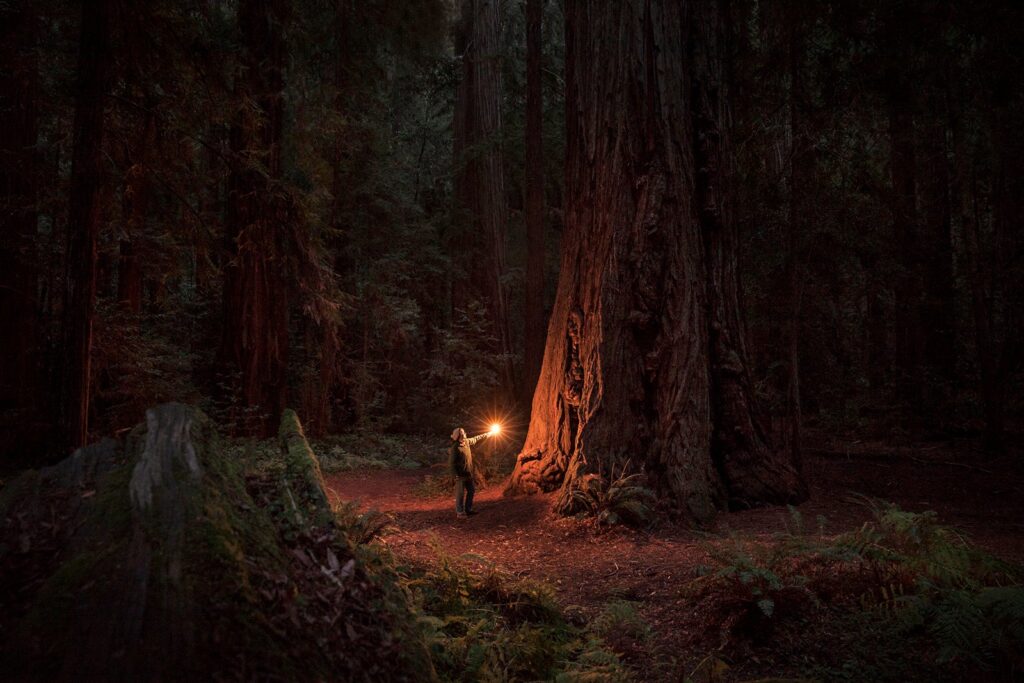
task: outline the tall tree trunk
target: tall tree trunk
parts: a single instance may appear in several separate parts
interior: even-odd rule
[[[527,251],[525,294],[524,363],[523,384],[524,406],[532,398],[543,359],[546,324],[544,307],[545,233],[545,214],[543,140],[542,63],[542,26],[543,0],[526,0],[526,29],[527,54],[525,154],[525,176],[526,195],[525,208]]]
[[[61,378],[61,403],[64,433],[63,446],[73,449],[87,442],[90,399],[90,369],[96,291],[97,243],[100,228],[103,187],[102,153],[104,137],[104,111],[111,71],[110,36],[111,6],[109,0],[87,0],[82,3],[82,13],[75,113],[73,131],[74,136],[69,204],[66,284],[63,319],[65,342]]]
[[[514,390],[506,284],[506,248],[507,216],[503,160],[500,137],[502,124],[501,113],[500,0],[463,0],[460,34],[456,42],[463,60],[462,79],[458,87],[454,127],[456,175],[456,203],[466,212],[472,227],[467,243],[456,246],[469,274],[469,291],[458,296],[457,303],[476,298],[486,302],[492,320],[497,352],[504,358],[502,379],[506,393]]]
[[[883,287],[877,272],[879,257],[873,250],[866,250],[859,255],[865,282],[865,316],[867,320],[867,328],[865,336],[865,354],[864,361],[866,365],[869,385],[872,391],[877,393],[884,388],[889,372],[889,360],[886,310],[883,299]]]
[[[152,185],[150,163],[152,152],[156,142],[156,117],[152,110],[153,102],[146,102],[146,111],[130,161],[124,192],[125,237],[119,243],[118,285],[118,301],[129,311],[135,314],[140,313],[142,308],[143,286],[142,264],[144,255],[145,227]]]
[[[895,357],[898,371],[899,395],[912,410],[919,406],[923,387],[920,361],[922,352],[920,309],[921,293],[916,169],[915,126],[912,96],[908,92],[908,84],[894,74],[889,77],[888,112],[890,147],[890,170],[893,196],[891,201],[895,245],[899,270],[894,287],[895,295]]]
[[[259,1],[243,0],[238,10],[242,39],[242,55],[235,83],[236,100],[241,111],[231,133],[232,167],[228,183],[227,248],[231,257],[225,269],[223,338],[221,349],[222,367],[232,374],[235,404],[253,418],[248,427],[267,436],[273,432],[287,398],[288,309],[289,283],[285,273],[286,248],[292,222],[296,221],[296,208],[291,197],[280,186],[285,52],[284,31],[291,11],[288,0]]]
[[[17,452],[38,439],[37,411],[41,406],[38,343],[38,317],[39,261],[36,248],[38,214],[37,205],[40,166],[36,149],[39,124],[38,61],[35,54],[38,28],[29,2],[22,0],[0,9],[0,62],[6,66],[0,72],[0,221],[4,246],[0,250],[0,318],[7,328],[0,336],[0,409],[8,417],[0,423],[0,455]]]
[[[1020,292],[1021,280],[1014,277],[1013,255],[1019,255],[1020,200],[1022,165],[1018,158],[1024,151],[1019,131],[1010,125],[1010,96],[997,90],[989,114],[991,143],[992,191],[991,235],[988,242],[983,235],[975,212],[975,220],[965,221],[965,241],[972,301],[985,423],[983,446],[989,453],[1001,453],[1005,447],[1005,423],[1007,379],[1016,366],[1021,342],[1019,302],[1012,292]]]
[[[358,26],[358,18],[352,0],[337,0],[335,7],[335,34],[337,45],[334,67],[334,98],[332,103],[338,129],[333,149],[331,224],[333,231],[331,250],[334,255],[333,267],[337,277],[344,281],[350,277],[351,265],[347,213],[352,203],[352,183],[355,170],[352,163],[353,147],[357,139],[347,124],[354,96],[353,79],[355,48],[353,44]],[[302,387],[302,404],[304,420],[311,435],[318,436],[324,434],[333,424],[332,400],[339,383],[339,360],[341,356],[341,323],[335,315],[305,320],[307,343],[312,350],[314,358]]]
[[[803,285],[802,265],[800,256],[802,239],[806,232],[809,211],[807,197],[814,189],[814,150],[810,141],[812,134],[809,113],[810,104],[803,76],[807,19],[804,15],[805,9],[803,3],[795,3],[788,17],[788,53],[790,78],[789,111],[790,132],[789,207],[786,241],[787,319],[787,375],[786,398],[788,425],[787,443],[795,462],[799,464],[802,415],[800,385],[800,345]]]
[[[929,117],[923,129],[922,157],[920,161],[921,193],[924,204],[922,223],[922,276],[924,293],[921,314],[923,341],[923,358],[929,370],[932,389],[927,392],[926,405],[931,421],[939,417],[943,407],[941,403],[943,389],[947,391],[955,375],[955,316],[953,266],[953,247],[951,230],[950,181],[946,137],[947,133],[946,118],[941,115]],[[932,108],[941,112],[941,104]]]
[[[528,434],[510,483],[512,493],[560,489],[557,508],[565,513],[574,510],[572,492],[580,475],[630,465],[645,472],[660,495],[685,516],[704,521],[728,501],[737,506],[800,499],[805,491],[787,455],[772,452],[754,407],[740,316],[736,233],[726,198],[729,157],[722,64],[721,7],[716,3],[682,3],[648,0],[596,3],[573,0],[566,5],[567,198],[561,274]]]

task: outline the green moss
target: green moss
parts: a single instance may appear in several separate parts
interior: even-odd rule
[[[315,524],[324,524],[333,521],[333,515],[326,495],[323,477],[319,462],[307,440],[300,421],[294,410],[288,409],[283,412],[278,435],[285,461],[285,479],[292,494],[298,498],[294,503],[302,508],[303,513]]]

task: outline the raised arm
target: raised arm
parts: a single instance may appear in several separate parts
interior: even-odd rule
[[[467,439],[467,443],[471,446],[476,444],[489,436],[488,432],[477,436],[473,437]]]

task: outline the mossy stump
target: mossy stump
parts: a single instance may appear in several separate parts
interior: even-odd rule
[[[280,434],[285,473],[270,505],[258,505],[249,494],[241,464],[226,451],[212,422],[197,408],[171,403],[153,407],[122,443],[110,439],[84,448],[52,468],[24,473],[0,492],[0,665],[4,680],[172,680],[245,679],[323,680],[332,678],[414,680],[422,677],[411,663],[422,649],[401,594],[386,576],[371,575],[334,521],[316,461],[294,412],[287,410]],[[317,546],[298,546],[312,534],[295,534],[286,516],[289,509],[315,537]],[[330,599],[331,605],[318,611],[302,607]],[[327,610],[335,616],[333,626],[322,623]],[[338,632],[359,637],[339,640]]]

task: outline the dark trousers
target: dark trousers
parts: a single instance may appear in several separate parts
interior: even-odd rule
[[[475,491],[475,486],[472,475],[467,477],[457,477],[455,487],[455,505],[457,513],[472,511],[473,499]]]

